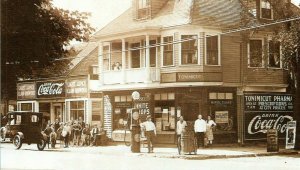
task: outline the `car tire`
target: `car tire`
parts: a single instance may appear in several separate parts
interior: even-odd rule
[[[43,151],[46,145],[46,141],[42,139],[39,139],[38,144],[37,142],[37,147],[39,151]]]
[[[16,149],[20,149],[22,145],[22,140],[20,135],[16,135],[13,139],[13,144],[15,145]]]

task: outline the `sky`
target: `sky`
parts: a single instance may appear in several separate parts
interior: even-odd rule
[[[90,22],[93,27],[97,30],[101,29],[103,27],[115,18],[122,14],[125,11],[131,6],[131,0],[53,0],[53,4],[58,7],[65,9],[72,10],[77,10],[83,12],[90,12],[92,16],[90,18],[88,22]],[[298,5],[300,4],[300,0],[292,0],[292,2]]]

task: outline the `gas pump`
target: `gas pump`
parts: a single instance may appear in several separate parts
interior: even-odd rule
[[[139,110],[140,109],[132,109],[131,114],[131,129],[130,127],[131,131],[131,151],[134,153],[139,153],[140,151],[140,132],[141,134],[140,127]]]

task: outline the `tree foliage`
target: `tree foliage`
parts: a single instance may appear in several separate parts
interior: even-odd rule
[[[52,0],[1,0],[1,63],[1,94],[15,94],[15,85],[17,77],[26,78],[46,77],[50,74],[46,74],[42,71],[49,68],[53,74],[62,74],[68,64],[68,60],[57,60],[68,56],[68,51],[64,47],[68,46],[71,40],[83,41],[87,41],[90,34],[95,30],[85,21],[89,18],[89,13],[83,13],[76,11],[63,10],[53,6]],[[10,92],[5,91],[9,85]]]

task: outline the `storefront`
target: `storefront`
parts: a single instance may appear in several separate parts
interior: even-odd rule
[[[75,78],[70,78],[66,80],[66,98],[65,102],[66,108],[66,114],[64,114],[64,119],[67,121],[73,120],[77,120],[81,117],[85,122],[93,124],[97,124],[101,125],[102,120],[103,120],[102,116],[103,104],[102,98],[102,94],[98,92],[94,93],[90,93],[87,77],[73,77]]]
[[[115,141],[124,141],[124,136],[123,131],[126,127],[128,116],[133,108],[139,109],[141,122],[143,122],[146,115],[150,114],[156,126],[157,132],[156,142],[161,143],[175,143],[176,131],[176,123],[181,115],[192,126],[193,122],[197,119],[198,114],[202,114],[205,120],[209,114],[215,120],[218,125],[215,131],[215,135],[216,143],[220,143],[237,142],[237,120],[235,94],[235,88],[201,87],[192,87],[188,88],[176,88],[160,89],[138,90],[140,94],[140,100],[132,100],[131,94],[136,90],[124,91],[104,92],[105,96],[110,99],[109,102],[104,102],[104,108],[106,108],[104,112],[104,122],[107,122],[106,127],[112,134],[112,139]]]

